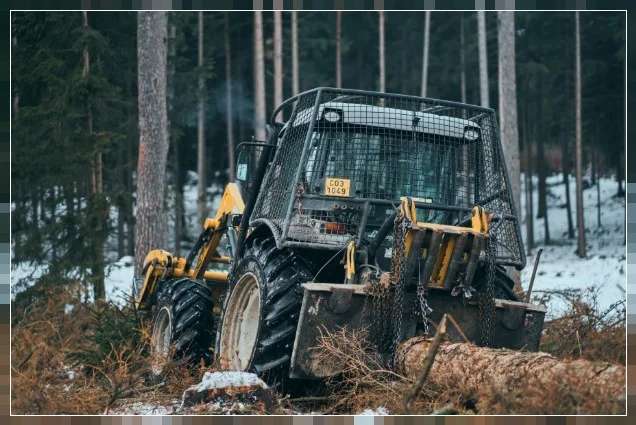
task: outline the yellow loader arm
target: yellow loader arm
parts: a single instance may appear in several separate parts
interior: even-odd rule
[[[156,249],[149,252],[144,260],[142,272],[143,284],[136,300],[137,309],[147,309],[152,295],[159,280],[164,278],[185,277],[196,279],[203,279],[227,283],[229,273],[207,270],[210,263],[222,263],[227,264],[231,262],[231,257],[220,256],[217,249],[221,239],[229,229],[233,228],[238,231],[238,225],[233,223],[232,217],[242,215],[245,206],[239,190],[235,183],[229,183],[226,187],[218,209],[214,218],[207,218],[197,242],[187,258],[178,257],[167,251],[160,249]],[[190,264],[197,257],[196,265]]]

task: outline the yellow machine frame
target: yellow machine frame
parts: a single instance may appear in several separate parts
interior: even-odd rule
[[[137,307],[142,310],[149,307],[150,296],[154,291],[157,283],[161,278],[186,277],[196,279],[203,279],[218,282],[226,285],[228,281],[228,272],[211,271],[207,270],[211,263],[227,264],[231,263],[231,258],[220,255],[217,249],[223,236],[232,225],[231,216],[243,214],[245,206],[238,187],[235,183],[229,183],[225,190],[215,217],[206,219],[203,228],[202,236],[207,238],[206,242],[201,246],[196,265],[186,270],[186,258],[178,257],[167,251],[159,249],[151,250],[143,261],[144,279],[142,288],[136,300]],[[238,225],[234,228],[238,231]]]

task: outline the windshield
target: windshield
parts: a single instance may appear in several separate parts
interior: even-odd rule
[[[388,134],[345,131],[324,131],[314,133],[305,174],[306,181],[315,191],[320,192],[320,182],[326,178],[350,179],[351,183],[351,196],[397,201],[403,196],[409,196],[423,202],[451,205],[455,205],[453,182],[451,141],[435,136],[419,132],[399,133],[393,132]]]

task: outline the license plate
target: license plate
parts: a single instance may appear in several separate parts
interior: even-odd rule
[[[350,197],[350,179],[327,178],[325,181],[325,185],[324,194],[328,196]]]

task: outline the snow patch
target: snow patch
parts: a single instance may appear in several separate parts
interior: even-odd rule
[[[549,228],[551,244],[545,245],[545,235],[544,218],[536,219],[538,200],[538,179],[533,175],[534,233],[535,248],[528,256],[527,265],[521,273],[522,286],[526,289],[530,281],[535,257],[539,248],[544,248],[533,287],[533,294],[540,295],[547,292],[565,290],[576,290],[585,291],[592,286],[596,286],[598,291],[597,296],[598,308],[602,311],[608,308],[618,301],[625,300],[626,271],[625,220],[625,198],[615,198],[617,184],[614,178],[599,178],[601,214],[601,228],[597,222],[597,187],[593,186],[583,191],[587,250],[587,259],[577,257],[576,220],[576,183],[574,177],[570,176],[570,197],[572,204],[572,219],[575,235],[574,239],[568,239],[568,225],[565,187],[562,174],[556,174],[546,178],[548,194],[547,199]],[[548,305],[548,317],[556,317],[564,313],[569,303],[561,297],[551,296]],[[522,175],[521,193],[522,231],[524,242],[526,242],[525,179]]]
[[[219,389],[229,387],[238,387],[251,386],[263,388],[268,388],[268,386],[256,375],[252,373],[233,371],[226,371],[224,372],[205,372],[205,373],[200,383],[195,386],[198,392],[214,389]]]
[[[388,411],[385,407],[381,406],[380,406],[374,410],[372,409],[366,409],[357,415],[361,415],[366,416],[368,415],[381,416],[389,415]]]

